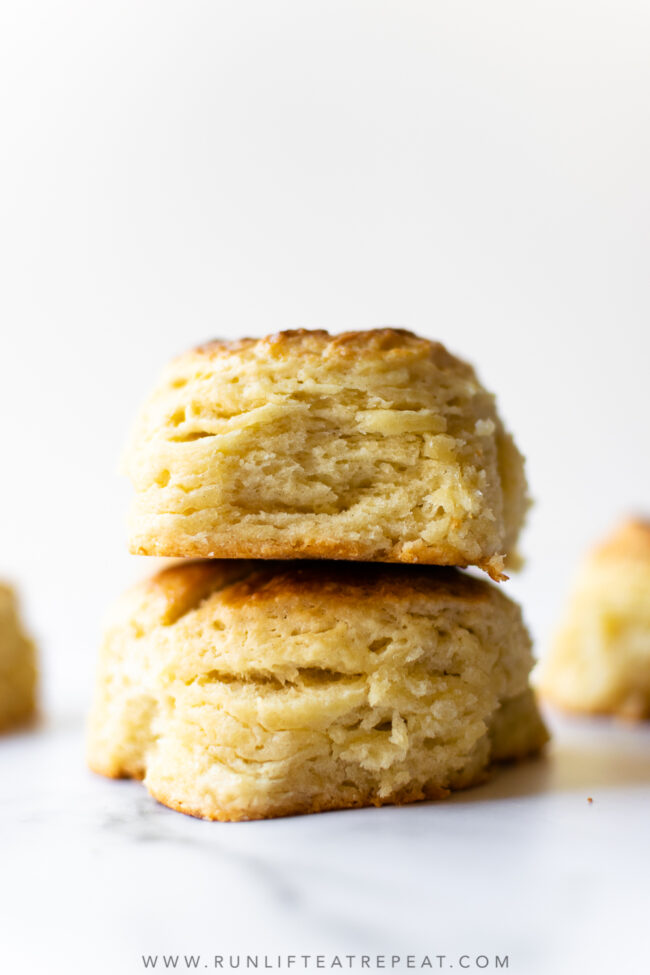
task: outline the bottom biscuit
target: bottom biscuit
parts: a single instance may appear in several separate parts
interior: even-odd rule
[[[116,607],[101,651],[97,692],[90,723],[89,764],[107,776],[142,778],[152,795],[170,807],[207,819],[240,820],[440,798],[484,779],[494,761],[523,757],[540,749],[548,738],[527,681],[532,662],[530,642],[518,607],[491,584],[450,569],[341,563],[206,562],[182,563],[135,587]]]

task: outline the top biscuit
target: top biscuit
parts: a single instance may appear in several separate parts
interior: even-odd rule
[[[170,363],[139,415],[126,456],[126,469],[137,491],[130,524],[130,548],[133,553],[179,557],[261,558],[315,558],[480,566],[496,578],[502,577],[505,556],[512,556],[528,503],[522,457],[498,417],[493,396],[484,389],[471,366],[448,353],[444,347],[403,330],[387,328],[332,336],[324,331],[286,331],[264,338],[210,343],[186,353]]]

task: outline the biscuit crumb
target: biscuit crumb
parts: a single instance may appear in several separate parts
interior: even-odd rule
[[[592,797],[588,797],[587,800],[589,804],[593,803],[593,799]]]

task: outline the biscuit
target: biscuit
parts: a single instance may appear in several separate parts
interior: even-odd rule
[[[0,583],[0,732],[25,722],[34,714],[36,680],[35,651],[33,643],[24,633],[20,622],[15,592],[8,586]]]
[[[96,696],[90,722],[88,757],[91,768],[107,776],[141,778],[154,798],[171,807],[205,819],[240,820],[443,797],[451,791],[483,780],[493,759],[519,758],[538,750],[547,738],[527,685],[532,653],[519,608],[490,583],[445,568],[333,562],[214,561],[181,563],[138,585],[121,599],[109,621],[101,653]]]
[[[482,387],[471,366],[448,353],[443,346],[401,330],[383,329],[332,336],[324,331],[287,331],[259,340],[215,341],[173,360],[142,409],[125,455],[125,468],[136,490],[130,521],[130,549],[136,554],[188,557],[296,559],[313,558],[480,566],[499,579],[507,556],[513,556],[528,504],[523,460],[497,414],[493,396]]]
[[[631,719],[650,719],[650,521],[628,520],[587,557],[577,577],[564,618],[549,653],[541,662],[537,681],[542,695],[557,706],[573,711],[614,714]]]

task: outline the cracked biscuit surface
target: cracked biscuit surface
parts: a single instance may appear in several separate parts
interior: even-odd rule
[[[650,719],[650,522],[642,519],[628,519],[589,555],[580,569],[562,622],[550,651],[540,663],[538,681],[541,694],[551,702],[564,709],[582,712],[613,714],[632,720]]]
[[[11,587],[0,583],[0,731],[22,724],[31,718],[35,710],[35,696],[36,678],[35,651],[33,643],[24,632],[20,621],[15,593]]]
[[[152,795],[170,807],[207,819],[238,820],[441,797],[483,779],[492,761],[522,757],[541,748],[547,737],[527,682],[532,661],[529,638],[518,607],[491,584],[445,568],[330,562],[214,561],[179,563],[135,587],[121,599],[109,621],[100,657],[96,696],[90,723],[88,755],[91,768],[107,776],[142,778]]]
[[[516,561],[516,542],[528,504],[522,458],[496,412],[493,396],[482,387],[472,368],[439,345],[402,330],[386,329],[331,335],[324,331],[287,331],[261,339],[210,343],[180,356],[169,365],[141,411],[125,455],[125,467],[136,492],[130,520],[130,548],[136,554],[182,557],[295,559],[316,558],[481,566],[495,578],[501,577],[506,556]]]

